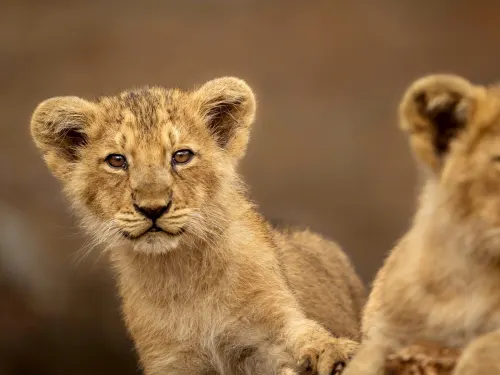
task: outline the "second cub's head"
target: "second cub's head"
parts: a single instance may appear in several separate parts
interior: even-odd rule
[[[498,86],[487,87],[473,84],[463,78],[452,75],[432,75],[417,80],[408,89],[404,95],[400,105],[400,113],[401,127],[409,136],[411,146],[417,159],[425,168],[440,187],[442,200],[438,204],[445,204],[453,208],[454,214],[464,218],[472,218],[490,227],[500,228],[500,90]]]
[[[124,92],[116,96],[104,97],[93,102],[76,97],[56,97],[42,102],[33,113],[31,124],[32,135],[52,173],[63,182],[64,189],[83,218],[88,230],[108,241],[128,242],[138,251],[153,252],[169,251],[194,238],[206,238],[214,230],[219,228],[224,217],[222,209],[231,191],[240,188],[235,170],[236,164],[245,152],[255,112],[255,99],[252,91],[243,80],[227,77],[210,81],[194,91],[184,91],[176,89],[146,88]]]

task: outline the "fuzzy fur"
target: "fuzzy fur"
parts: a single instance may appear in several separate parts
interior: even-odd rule
[[[363,342],[359,351],[346,370],[345,375],[382,375],[386,355],[419,341],[432,341],[443,347],[464,349],[454,374],[498,374],[498,355],[478,355],[477,347],[486,347],[484,341],[500,349],[500,193],[500,92],[498,87],[477,86],[460,77],[449,75],[433,75],[417,80],[408,88],[400,105],[401,128],[408,134],[412,149],[426,176],[426,182],[420,197],[419,207],[411,228],[392,251],[377,276],[363,316]]]
[[[105,242],[117,274],[125,322],[136,345],[146,375],[183,374],[187,375],[234,374],[292,375],[301,372],[328,375],[340,369],[355,351],[360,334],[360,316],[364,298],[363,287],[348,259],[335,244],[307,231],[276,231],[262,219],[246,196],[245,187],[235,170],[239,160],[244,156],[256,107],[254,94],[244,81],[234,78],[221,78],[210,81],[194,91],[157,88],[144,88],[93,101],[72,97],[52,98],[40,104],[33,114],[31,126],[33,137],[50,169],[63,183],[65,191],[96,243]],[[134,209],[134,204],[143,207],[164,207],[170,201],[170,210],[156,221],[163,232],[147,232],[152,222]],[[111,168],[105,161],[108,154],[124,154],[128,161],[128,169]],[[176,165],[171,162],[172,153],[189,148],[195,155],[189,163]]]

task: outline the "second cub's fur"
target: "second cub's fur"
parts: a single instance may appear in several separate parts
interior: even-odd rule
[[[91,101],[73,97],[52,98],[40,104],[33,114],[31,126],[33,136],[53,174],[59,178],[87,230],[99,240],[109,245],[112,261],[117,273],[125,322],[135,342],[146,375],[271,374],[290,375],[300,372],[327,375],[339,370],[355,351],[359,337],[359,320],[364,297],[363,287],[348,259],[336,245],[310,232],[279,232],[269,227],[246,197],[244,186],[235,170],[238,162],[245,153],[255,109],[254,94],[244,81],[234,78],[222,78],[211,81],[194,91],[145,88]]]
[[[401,126],[408,135],[413,152],[423,168],[427,178],[413,226],[393,250],[376,277],[363,317],[363,342],[359,351],[346,370],[346,375],[382,375],[387,354],[420,341],[430,341],[442,347],[464,349],[453,373],[458,374],[500,374],[500,287],[500,90],[497,86],[487,87],[475,85],[460,77],[449,75],[434,75],[419,79],[411,85],[404,96],[400,106]]]

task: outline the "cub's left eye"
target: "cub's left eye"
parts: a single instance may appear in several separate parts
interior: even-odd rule
[[[125,157],[125,156],[118,154],[111,154],[107,156],[106,160],[107,164],[113,168],[118,169],[126,169],[127,167],[127,161]]]
[[[180,150],[175,152],[172,157],[172,160],[174,164],[185,164],[189,162],[195,154],[190,150],[188,149],[183,149],[185,150]]]

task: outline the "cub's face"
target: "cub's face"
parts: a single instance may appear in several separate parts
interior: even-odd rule
[[[255,110],[255,101],[251,89],[241,80],[234,78],[221,78],[209,82],[192,92],[151,88],[125,92],[117,96],[104,98],[93,102],[74,97],[62,97],[50,99],[40,104],[34,112],[31,126],[32,134],[50,169],[63,183],[66,192],[83,218],[86,228],[100,240],[113,243],[130,243],[135,250],[146,252],[164,252],[174,249],[183,243],[207,238],[223,226],[225,200],[231,190],[239,188],[234,168],[238,160],[244,155]]]
[[[451,75],[432,75],[420,79],[413,83],[405,94],[400,106],[400,111],[402,128],[409,134],[411,146],[417,158],[431,173],[440,186],[443,200],[437,204],[446,204],[453,209],[454,215],[464,219],[472,219],[474,223],[479,224],[478,228],[493,229],[491,233],[497,235],[500,224],[500,91],[498,87],[484,87],[474,85],[462,78]]]

